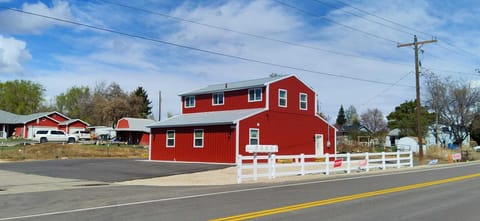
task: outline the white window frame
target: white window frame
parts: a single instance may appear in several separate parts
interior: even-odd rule
[[[175,139],[176,133],[175,135],[175,130],[167,130],[165,134],[166,138],[166,146],[167,148],[171,148],[175,147]],[[169,138],[168,136],[169,132],[173,132],[173,138]],[[169,140],[173,140],[173,145],[169,145],[169,141],[168,143]]]
[[[216,93],[212,93],[212,104],[213,106],[224,105],[225,99],[224,93],[222,92],[218,92]],[[219,102],[219,98],[220,96],[218,95],[221,95],[221,103]]]
[[[304,93],[300,93],[299,96],[299,109],[302,110],[307,110],[308,108],[308,94]],[[305,99],[306,100],[302,101],[302,95],[304,95]],[[302,108],[302,103],[306,104],[305,105],[305,108]]]
[[[193,144],[194,148],[203,148],[204,146],[204,129],[194,129],[193,136]],[[201,131],[202,133],[202,134],[201,138],[197,138],[200,139],[201,139],[202,143],[202,145],[201,146],[197,145],[195,141],[196,141],[197,137],[196,138],[196,133],[197,131]]]
[[[187,108],[194,108],[195,106],[196,101],[195,96],[185,96],[184,101],[184,107]],[[193,99],[193,104],[191,105],[188,104],[190,103],[186,101],[191,99],[192,101]]]
[[[278,92],[278,106],[281,107],[287,107],[288,103],[288,91],[284,89],[279,89]],[[281,97],[281,92],[284,92],[285,96],[286,97]],[[283,99],[285,103],[283,106],[281,103]]]
[[[253,88],[248,90],[248,102],[258,102],[262,101],[263,91],[263,89],[261,88]],[[256,99],[257,91],[259,91],[260,97],[259,99]],[[255,91],[253,93],[253,99],[251,99],[250,95],[251,91]]]
[[[260,143],[260,132],[259,128],[250,128],[249,131],[249,144],[252,145],[259,145]],[[252,137],[252,131],[256,131],[257,137]],[[256,139],[257,140],[257,144],[252,144],[251,141],[252,139]]]

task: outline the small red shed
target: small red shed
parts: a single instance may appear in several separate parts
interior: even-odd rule
[[[249,144],[255,144],[278,145],[279,155],[292,154],[323,154],[336,152],[336,129],[316,113],[316,95],[314,91],[294,75],[282,76],[277,75],[266,78],[212,85],[196,90],[181,94],[182,102],[182,114],[148,126],[151,130],[150,155],[150,160],[185,161],[225,163],[235,163],[237,154],[246,155],[245,146]]]
[[[150,133],[150,129],[146,126],[155,123],[155,121],[150,119],[136,118],[131,118],[125,117],[118,120],[117,125],[115,129],[117,138],[120,141],[126,142],[129,144],[137,144],[146,146],[149,145]]]

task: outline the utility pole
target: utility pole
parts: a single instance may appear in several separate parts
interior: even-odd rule
[[[419,147],[419,161],[421,162],[423,159],[423,136],[422,129],[421,112],[420,91],[420,70],[418,58],[418,53],[419,45],[438,42],[435,39],[431,40],[418,42],[417,37],[418,36],[414,35],[414,43],[398,44],[397,47],[401,47],[414,46],[415,56],[415,64],[416,86],[416,104],[417,126],[417,136]]]

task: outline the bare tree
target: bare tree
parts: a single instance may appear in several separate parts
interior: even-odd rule
[[[385,132],[387,129],[387,123],[383,114],[379,109],[375,108],[376,109],[368,109],[365,113],[361,114],[361,123],[372,131],[375,135],[379,135],[381,132]]]
[[[435,111],[438,117],[437,124],[441,124],[447,127],[454,144],[461,146],[461,144],[469,135],[469,128],[473,121],[475,115],[478,111],[477,105],[480,101],[480,92],[478,88],[471,87],[469,83],[453,80],[450,78],[440,78],[433,74],[428,74],[426,84],[427,92],[426,103],[431,109]]]

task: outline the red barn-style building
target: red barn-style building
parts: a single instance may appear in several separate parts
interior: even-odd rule
[[[316,113],[316,94],[310,87],[293,75],[284,75],[244,81],[212,85],[196,90],[180,94],[182,102],[182,114],[148,126],[151,130],[150,153],[150,160],[182,161],[226,163],[235,163],[237,154],[248,155],[245,150],[246,145],[251,144],[278,145],[278,155],[297,154],[315,154],[336,153],[336,129]]]
[[[115,129],[118,141],[126,142],[129,144],[133,144],[137,145],[137,144],[146,146],[149,145],[150,135],[150,129],[145,126],[155,123],[155,121],[150,119],[136,118],[131,118],[125,117],[117,121],[117,125]]]
[[[5,138],[13,136],[18,137],[29,139],[33,138],[35,131],[42,129],[56,129],[65,131],[67,133],[72,133],[79,130],[84,130],[89,124],[79,119],[71,119],[64,115],[56,111],[50,112],[37,113],[28,115],[19,115],[4,111],[0,110],[0,138]]]

